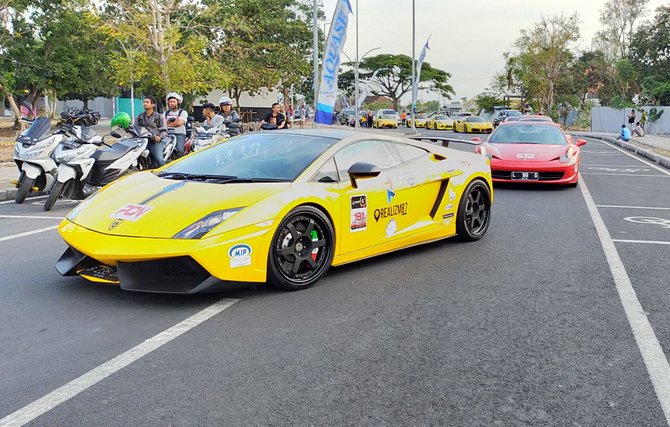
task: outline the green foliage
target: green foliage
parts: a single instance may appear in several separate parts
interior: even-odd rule
[[[633,36],[630,48],[631,63],[639,73],[641,82],[642,96],[645,103],[656,105],[670,105],[670,60],[668,53],[668,46],[670,46],[670,6],[661,6],[657,10],[655,17],[641,26]]]
[[[495,106],[505,105],[505,102],[497,96],[490,93],[485,92],[478,95],[475,99],[475,103],[478,109],[487,111],[492,112]]]
[[[649,122],[652,123],[658,120],[663,115],[664,111],[665,110],[658,109],[654,107],[649,110],[648,119]]]
[[[592,122],[592,110],[595,104],[591,101],[584,102],[579,110],[576,120],[576,124],[582,129],[590,130]]]

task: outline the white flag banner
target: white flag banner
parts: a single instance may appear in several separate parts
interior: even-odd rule
[[[341,55],[346,39],[349,15],[352,11],[349,0],[338,0],[327,40],[318,93],[316,103],[316,107],[315,122],[328,125],[332,124],[332,119],[335,103],[337,99],[338,89],[337,82]]]
[[[413,99],[415,100],[417,99],[418,89],[421,73],[422,65],[425,59],[428,50],[430,50],[429,43],[431,35],[429,37],[422,49],[418,62],[417,67],[416,78],[414,83],[413,92]]]

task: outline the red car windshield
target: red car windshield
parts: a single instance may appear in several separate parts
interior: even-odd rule
[[[489,143],[520,143],[533,144],[556,145],[567,145],[568,143],[563,133],[558,127],[552,126],[545,126],[534,124],[520,122],[516,124],[505,125],[498,127],[488,140]]]

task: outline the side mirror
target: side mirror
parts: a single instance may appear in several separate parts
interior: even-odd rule
[[[122,135],[117,131],[115,130],[110,132],[110,135],[115,138],[122,138]]]
[[[353,188],[358,188],[356,180],[359,179],[365,179],[377,177],[381,172],[378,166],[372,164],[361,162],[357,162],[350,167],[347,172],[350,178],[351,182]]]
[[[473,137],[471,140],[475,142],[481,143],[482,142],[480,137]]]
[[[576,142],[576,146],[580,147],[586,145],[587,143],[587,141],[583,139],[578,139]]]

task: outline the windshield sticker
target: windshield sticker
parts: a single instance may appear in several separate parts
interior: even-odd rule
[[[397,224],[395,220],[396,219],[391,219],[387,225],[386,230],[386,237],[388,238],[392,237],[396,234],[397,230]]]
[[[251,259],[252,249],[249,245],[245,244],[238,244],[231,247],[228,253],[230,260],[230,268],[236,268],[241,267],[248,266],[252,264]]]
[[[374,214],[375,220],[378,222],[380,218],[383,219],[392,217],[400,215],[406,215],[408,208],[408,203],[404,203],[398,204],[392,206],[386,207],[379,209],[375,209]]]
[[[185,181],[181,181],[171,184],[168,185],[161,190],[161,191],[145,200],[140,203],[142,204],[148,203],[151,201],[163,195],[168,193],[179,189],[183,187],[186,183]]]
[[[353,232],[363,231],[367,229],[367,195],[358,195],[356,196],[351,196],[350,200],[351,204],[350,231]]]
[[[153,207],[137,204],[129,204],[119,209],[110,216],[110,218],[120,220],[136,221],[150,211]]]

